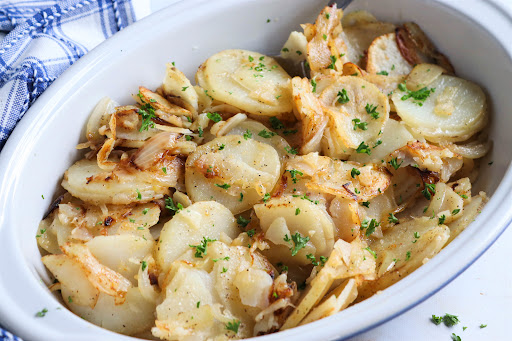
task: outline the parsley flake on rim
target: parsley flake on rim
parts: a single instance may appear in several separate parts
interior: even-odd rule
[[[36,317],[45,317],[45,316],[48,311],[48,309],[47,308],[43,308],[43,309],[35,314]]]

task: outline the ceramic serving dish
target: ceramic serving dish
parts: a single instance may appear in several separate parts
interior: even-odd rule
[[[243,48],[273,55],[277,53],[291,30],[299,30],[299,23],[312,22],[327,1],[315,0],[186,0],[160,11],[127,28],[93,50],[62,75],[36,102],[18,125],[0,155],[0,320],[5,327],[27,340],[128,340],[133,338],[113,333],[89,323],[67,310],[47,288],[50,279],[41,261],[35,237],[38,224],[47,208],[57,194],[63,172],[79,157],[74,145],[83,140],[83,127],[91,110],[99,99],[107,95],[121,103],[128,103],[139,85],[155,88],[162,82],[166,62],[172,61],[190,77],[207,57],[223,49]],[[266,341],[282,339],[305,340],[324,340],[341,339],[361,332],[392,318],[426,299],[461,273],[495,241],[512,219],[512,171],[510,167],[512,156],[512,116],[509,112],[512,83],[512,14],[492,2],[472,0],[464,1],[436,0],[355,0],[348,9],[367,9],[382,20],[397,22],[408,20],[416,21],[452,61],[458,74],[483,86],[489,95],[491,106],[490,138],[494,143],[492,151],[482,163],[480,178],[473,190],[485,190],[492,198],[474,222],[438,255],[408,277],[377,295],[338,314],[304,326],[259,338]],[[44,318],[36,318],[35,313],[46,307],[49,311]]]

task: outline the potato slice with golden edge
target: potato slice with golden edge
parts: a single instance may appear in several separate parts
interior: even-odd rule
[[[75,305],[87,306],[92,308],[96,305],[100,292],[99,290],[95,288],[88,279],[86,273],[80,264],[64,254],[58,255],[49,255],[42,257],[42,262],[59,282],[62,286],[62,289],[66,288],[68,295],[63,297],[65,302],[74,302]]]
[[[151,168],[145,171],[138,170],[128,162],[119,164],[113,171],[104,171],[99,168],[96,161],[83,159],[77,162],[65,172],[62,186],[74,196],[86,202],[98,205],[103,204],[128,204],[134,202],[148,202],[152,200],[161,198],[169,193],[169,187],[174,187],[183,171],[183,161],[175,156],[165,155]],[[166,173],[162,172],[162,168],[166,168]]]
[[[377,74],[380,73],[393,76],[402,75],[408,75],[414,67],[407,60],[403,58],[398,48],[395,33],[393,32],[381,36],[375,39],[368,49],[368,57],[366,69],[369,73]]]
[[[331,7],[325,7],[323,11],[318,16],[315,22],[314,29],[311,31],[314,32],[313,36],[308,37],[307,50],[307,59],[312,73],[321,73],[327,71],[330,69],[341,71],[342,65],[341,61],[337,64],[336,64],[338,57],[345,51],[339,51],[334,41],[335,37],[335,33],[333,32],[341,31],[341,25],[340,20],[343,13],[338,11],[335,4]]]
[[[376,38],[385,34],[394,32],[396,26],[394,24],[381,22],[368,22],[364,23],[362,22],[344,28],[340,36],[346,45],[347,47],[347,51],[346,55],[347,59],[361,67],[365,67],[365,57],[364,59],[365,52]]]
[[[361,219],[359,215],[359,206],[356,201],[340,197],[337,197],[332,200],[329,207],[329,211],[337,230],[337,236],[345,241],[350,242],[360,235]]]
[[[200,146],[188,157],[186,165],[186,176],[185,181],[188,194],[193,201],[215,200],[227,207],[235,214],[242,212],[250,208],[273,189],[280,175],[280,163],[279,156],[275,149],[269,145],[252,139],[252,133],[248,132],[243,137],[235,135],[220,137]]]
[[[323,150],[328,155],[334,157],[349,153],[353,153],[363,144],[370,145],[376,142],[389,116],[389,103],[387,99],[376,86],[359,77],[344,76],[336,79],[336,82],[322,91],[320,99],[325,108],[329,117],[329,121],[327,130],[333,138],[338,139],[344,148],[341,150]]]
[[[426,86],[428,86],[433,82],[441,75],[446,71],[441,67],[437,65],[433,64],[422,63],[415,66],[407,77],[406,81],[406,85],[409,90],[414,91],[418,90]]]
[[[452,152],[447,148],[438,147],[427,143],[414,142],[410,142],[404,147],[398,149],[387,157],[386,164],[390,171],[396,170],[392,163],[393,163],[399,167],[412,166],[417,167],[421,170],[425,171],[434,172],[437,177],[443,182],[447,182],[453,174],[461,168],[463,163],[460,156]]]
[[[284,162],[288,158],[289,154],[287,151],[290,147],[290,146],[286,140],[262,124],[256,121],[250,120],[246,120],[235,127],[229,131],[226,135],[234,135],[243,136],[249,131],[252,135],[252,139],[259,142],[267,144],[271,146],[275,149],[279,156],[281,161]]]
[[[255,115],[274,116],[291,111],[291,98],[290,77],[273,58],[255,52],[243,50],[225,50],[210,57],[203,65],[199,72],[203,75],[198,78],[199,84],[212,98],[229,104]]]
[[[154,318],[155,304],[145,299],[141,294],[138,287],[129,288],[126,294],[126,301],[120,305],[114,298],[101,292],[94,309],[88,306],[79,305],[72,301],[67,300],[71,293],[66,287],[62,287],[62,295],[64,300],[72,312],[86,320],[101,327],[121,334],[132,335],[149,330],[154,323]]]
[[[115,271],[102,264],[93,256],[91,252],[85,244],[71,243],[67,243],[61,247],[64,254],[79,264],[90,282],[97,290],[115,298],[116,304],[122,304],[125,300],[128,289],[132,287],[131,282]]]
[[[105,125],[108,125],[109,117],[115,112],[115,108],[119,106],[119,104],[108,97],[104,97],[98,102],[91,113],[86,126],[86,137],[91,145],[95,146],[103,142],[104,138],[99,132],[100,128]]]
[[[154,241],[133,235],[125,234],[126,235],[106,236],[98,236],[86,243],[93,256],[102,264],[117,272],[129,280],[135,285],[137,283],[135,276],[138,272],[144,257],[151,253],[155,244]]]
[[[181,106],[191,112],[193,117],[197,117],[199,107],[198,102],[198,96],[190,81],[183,73],[170,63],[166,64],[166,74],[163,81],[162,87],[163,91],[170,99],[175,104]]]
[[[450,242],[464,230],[470,223],[474,221],[477,216],[481,211],[487,200],[485,193],[481,192],[480,194],[472,197],[470,202],[464,205],[464,208],[461,215],[457,215],[459,218],[447,225],[450,229],[450,237],[448,243]]]
[[[432,219],[425,217],[413,219],[393,226],[384,233],[384,237],[371,243],[370,246],[377,256],[377,267],[378,279],[374,281],[365,281],[359,288],[359,294],[358,301],[369,297],[379,290],[383,290],[408,275],[437,254],[448,241],[450,234],[450,229],[445,225],[439,224],[438,219]]]
[[[280,55],[282,58],[289,59],[295,63],[299,63],[306,60],[307,52],[307,46],[308,42],[305,36],[302,32],[292,31],[288,39],[281,50]]]
[[[357,237],[352,243],[348,243],[342,240],[338,240],[335,244],[332,252],[324,266],[319,271],[309,284],[300,302],[288,318],[280,330],[292,328],[298,325],[311,310],[312,308],[316,306],[330,289],[335,280],[343,279],[358,276],[372,278],[375,271],[375,260],[371,253],[365,248],[366,244]]]
[[[365,166],[354,162],[345,162],[332,159],[326,156],[320,156],[316,153],[310,153],[310,154],[293,158],[286,164],[286,168],[291,174],[293,170],[300,176],[295,178],[300,180],[304,177],[305,184],[308,189],[316,191],[330,194],[357,201],[366,201],[384,192],[391,182],[391,178],[389,173],[383,169],[379,169],[373,163]]]
[[[407,143],[415,140],[408,130],[400,122],[390,119],[386,122],[379,139],[380,143],[378,145],[372,146],[371,155],[364,153],[355,153],[350,156],[349,160],[365,164],[372,163],[379,163],[394,151],[407,145]]]
[[[346,308],[356,299],[358,294],[356,281],[353,279],[349,279],[337,288],[333,290],[327,298],[310,312],[302,321],[299,325],[303,325],[332,315]]]
[[[425,214],[430,217],[434,216],[438,218],[441,223],[447,224],[462,216],[463,212],[463,200],[458,194],[454,192],[452,188],[443,183],[437,183],[435,187],[435,195],[433,196]]]
[[[471,82],[456,77],[441,75],[424,90],[421,89],[414,93],[396,90],[392,97],[393,102],[399,115],[405,123],[428,140],[433,142],[444,141],[458,142],[463,141],[483,129],[487,122],[487,107],[485,95],[479,86]],[[457,89],[455,95],[449,98],[454,109],[450,115],[436,113],[437,100],[449,86]]]
[[[157,246],[156,255],[156,261],[163,272],[167,272],[173,262],[184,252],[190,249],[190,245],[199,245],[204,242],[204,238],[212,240],[220,239],[222,232],[231,238],[235,238],[239,233],[233,214],[225,207],[219,203],[211,201],[206,202],[197,202],[183,210],[179,211],[173,218],[164,225],[160,235],[160,240]]]
[[[295,77],[292,81],[292,90],[294,101],[294,112],[297,118],[301,121],[302,125],[301,131],[302,133],[302,142],[300,152],[302,154],[306,154],[312,152],[319,152],[321,148],[321,141],[323,134],[328,122],[328,118],[324,113],[322,105],[316,96],[313,94],[311,85],[309,80],[305,78]]]
[[[150,90],[144,87],[140,86],[139,89],[139,93],[136,98],[137,102],[141,105],[148,104],[155,109],[155,114],[162,119],[171,123],[167,118],[167,115],[182,116],[186,116],[191,117],[192,115],[189,111],[181,107],[171,103],[165,98],[157,93]]]
[[[254,205],[254,210],[260,221],[260,226],[265,233],[265,237],[274,244],[268,251],[268,255],[270,259],[276,262],[280,261],[286,264],[306,265],[310,263],[306,256],[308,254],[312,254],[316,257],[324,256],[328,256],[332,249],[334,242],[334,225],[331,218],[327,213],[324,207],[308,200],[307,196],[298,197],[288,196],[284,196],[279,198],[274,198],[263,204]],[[299,244],[299,240],[293,240],[298,232],[302,238],[308,238],[305,243]],[[296,255],[291,253],[296,251]]]
[[[392,76],[392,75],[387,76],[378,74],[365,74],[363,77],[364,79],[378,87],[381,92],[388,97],[392,95],[397,88],[400,83],[403,83],[406,78],[405,75]],[[390,107],[391,111],[395,111],[391,105],[394,103],[390,103]]]

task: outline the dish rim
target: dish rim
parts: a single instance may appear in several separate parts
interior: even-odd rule
[[[485,238],[478,239],[482,234],[466,235],[462,234],[443,250],[439,256],[435,257],[419,269],[388,289],[384,294],[375,296],[352,307],[349,311],[355,315],[363,315],[364,322],[360,316],[356,328],[345,330],[342,337],[346,338],[361,333],[393,318],[427,299],[463,272],[489,248],[505,230],[512,221],[512,210],[506,210],[512,206],[512,196],[506,197],[512,188],[512,167],[509,163],[508,168],[494,193],[485,208],[472,225],[494,224],[493,229],[487,229]],[[137,33],[140,27],[149,26],[150,20],[161,17],[167,19],[200,5],[207,5],[207,0],[180,1],[133,24],[98,46],[71,67],[45,91],[29,110],[14,130],[0,155],[0,174],[4,175],[1,181],[0,189],[3,194],[0,200],[0,210],[9,213],[0,215],[0,232],[7,232],[8,228],[5,223],[13,218],[8,209],[16,180],[17,161],[15,155],[31,153],[32,144],[28,141],[37,139],[38,128],[52,127],[51,116],[52,109],[62,102],[69,91],[61,91],[71,82],[76,83],[88,75],[88,71],[110,55],[109,49],[116,46],[122,46],[123,41]],[[275,340],[287,337],[307,336],[314,331],[314,337],[338,338],[341,333],[339,325],[347,315],[342,312],[330,317],[296,328],[265,336],[262,340]],[[469,10],[464,6],[445,0],[434,0],[432,2],[452,10],[470,20],[495,39],[508,55],[512,59],[512,46],[507,46],[485,26],[469,15]],[[5,308],[8,304],[0,307],[0,320],[7,321],[7,326],[19,334],[30,335],[25,337],[43,336],[40,328],[37,333],[26,330],[25,321],[18,321],[10,316],[13,311]],[[95,325],[91,330],[91,334],[106,340],[115,336],[121,340],[135,340],[134,338],[111,332]],[[512,14],[494,2],[484,2],[493,13],[505,17],[512,23]],[[382,307],[384,298],[397,298],[392,309],[387,309],[387,313],[381,309],[367,309],[372,304]],[[449,256],[471,248],[471,252],[457,255],[457,261],[447,261]],[[430,280],[430,284],[422,283],[433,272],[439,275],[435,280]],[[400,295],[404,287],[412,285],[414,289],[408,289],[409,295]],[[240,0],[223,0],[223,6],[230,3],[240,3]],[[26,269],[20,269],[34,280],[34,274]],[[47,330],[49,337],[59,333],[54,330]],[[491,216],[493,212],[505,213],[498,217]],[[474,241],[468,246],[463,244],[468,240]],[[78,321],[85,322],[68,311]],[[256,0],[242,0],[247,3]],[[43,116],[38,116],[39,111],[43,112]],[[12,249],[19,254],[19,250]],[[0,293],[0,297],[7,295]]]

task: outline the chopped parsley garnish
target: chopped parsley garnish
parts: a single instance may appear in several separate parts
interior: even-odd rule
[[[224,266],[221,272],[222,273],[226,273],[228,269],[225,267]]]
[[[42,309],[41,311],[37,312],[35,316],[38,317],[44,317],[48,311],[48,309],[46,308]]]
[[[322,38],[325,40],[327,40],[327,35],[325,34],[323,34]]]
[[[374,258],[377,259],[377,255],[375,251],[374,251],[369,247],[368,247],[364,248],[364,249],[371,253]]]
[[[165,199],[165,208],[166,208],[177,213],[184,208],[182,204],[181,203],[177,203],[177,205],[175,205],[171,197],[169,197]]]
[[[336,56],[331,55],[330,57],[331,61],[331,63],[328,67],[328,69],[334,69],[335,65],[335,64],[337,60]]]
[[[216,184],[214,185],[218,187],[226,190],[230,188],[232,186],[230,185],[225,183],[221,185],[220,184]]]
[[[398,158],[396,157],[394,158],[392,158],[388,163],[396,170],[400,167],[403,162],[403,159],[402,162],[398,163]]]
[[[253,62],[254,60],[255,59],[251,56],[248,57],[249,62]]]
[[[240,196],[239,201],[242,202],[244,197],[243,193],[240,193]]]
[[[383,75],[387,76],[390,74],[386,71],[381,71],[376,74],[378,75]]]
[[[167,174],[167,170],[166,167],[163,167],[162,170],[164,174]]]
[[[271,197],[270,193],[265,193],[265,195],[264,195],[262,200],[264,201],[262,202],[267,202],[270,198]]]
[[[222,121],[222,119],[221,115],[217,112],[212,112],[214,113],[208,112],[207,115],[207,117],[211,120],[216,123]]]
[[[289,49],[288,48],[284,48],[283,47],[282,52],[289,52]]]
[[[380,224],[380,223],[375,220],[376,219],[371,219],[371,221],[368,221],[366,218],[361,224],[361,229],[366,229],[365,234],[368,238],[371,235]]]
[[[348,103],[350,100],[347,94],[346,89],[342,89],[341,91],[338,91],[337,96],[338,97],[337,100],[338,103],[343,104]]]
[[[461,337],[457,335],[454,333],[452,333],[451,338],[452,336],[452,341],[461,341]]]
[[[316,205],[320,202],[317,200],[314,201],[311,199],[305,194],[301,196],[299,195],[295,195],[295,194],[291,196],[296,197],[298,197],[303,200],[306,200],[310,202],[315,204]]]
[[[444,214],[442,215],[438,218],[438,225],[440,225],[444,224],[446,217]]]
[[[307,259],[311,261],[311,262],[314,266],[318,266],[320,264],[316,261],[316,257],[312,254],[307,254],[306,257]]]
[[[330,18],[330,14],[328,13],[325,14],[326,19],[329,19]]]
[[[231,322],[227,322],[225,326],[227,330],[232,331],[235,333],[238,333],[238,330],[241,323],[242,322],[238,320],[234,320]]]
[[[279,262],[278,264],[277,262],[277,267],[281,268],[280,269],[280,273],[287,272],[288,270],[288,266],[284,265],[283,263]]]
[[[425,186],[424,190],[421,191],[423,195],[424,195],[427,200],[430,200],[433,194],[434,196],[436,192],[435,188],[435,184],[425,184]]]
[[[486,324],[482,324],[478,327],[481,329],[485,328],[488,326]]]
[[[395,224],[399,222],[398,217],[397,219],[393,213],[389,213],[388,219],[389,223],[395,223]]]
[[[291,238],[295,246],[291,248],[291,255],[294,256],[297,254],[300,249],[304,248],[309,241],[311,237],[302,237],[300,233],[296,232],[295,234],[291,236]]]
[[[269,120],[272,128],[275,129],[281,129],[285,128],[284,124],[276,117],[270,117]]]
[[[143,199],[142,198],[141,192],[137,189],[136,188],[137,198],[139,200]]]
[[[375,110],[377,110],[377,105],[374,106],[368,103],[367,103],[365,107],[367,114],[371,115],[373,119],[378,119],[379,117],[379,113]]]
[[[69,303],[73,303],[73,300],[71,296],[68,296],[68,301]]]
[[[238,216],[237,219],[237,224],[240,226],[245,228],[249,223],[250,223],[251,219],[247,219],[242,216]]]
[[[249,140],[247,139],[252,138],[252,132],[247,129],[246,132],[244,132],[243,136],[245,140]]]
[[[292,129],[294,130],[284,130],[283,133],[285,136],[293,134],[295,134],[299,131],[296,129]]]
[[[149,208],[146,208],[145,209],[144,208],[142,212],[145,216],[148,212],[149,210]]]
[[[297,175],[303,176],[303,173],[297,170],[291,169],[293,170],[286,170],[286,172],[289,172],[291,176],[291,178],[294,184],[297,183],[298,179],[297,180]]]
[[[359,153],[365,153],[369,155],[371,155],[371,150],[369,146],[365,144],[364,140],[363,143],[362,141],[358,147],[357,146],[356,152]]]
[[[443,321],[446,326],[450,327],[455,325],[459,323],[459,321],[458,316],[453,315],[446,313],[444,317],[443,316]]]
[[[356,168],[352,168],[351,173],[351,177],[354,178],[355,178],[356,175],[360,175],[360,171]]]
[[[434,324],[438,325],[442,323],[443,318],[440,316],[438,316],[432,315],[432,318],[431,319]]]
[[[142,261],[141,264],[141,268],[143,272],[147,267],[147,263],[146,261]]]
[[[255,229],[250,229],[252,230],[249,230],[246,232],[249,237],[252,238],[255,234],[256,233]]]
[[[460,211],[460,209],[455,209],[452,211],[452,215],[455,215],[459,213]]]
[[[220,145],[218,150],[223,150],[225,148],[225,144],[222,144]]]
[[[417,232],[414,232],[414,238],[419,239],[420,237],[420,236],[419,232],[415,231]]]
[[[145,102],[142,95],[139,90],[139,92],[137,96],[139,97],[143,104],[141,106],[138,110],[138,114],[140,115],[142,119],[141,126],[139,130],[141,132],[150,128],[154,128],[154,123],[151,119],[156,118],[155,111],[151,104]]]
[[[362,202],[361,205],[365,207],[369,208],[370,204],[370,202],[368,201],[364,201],[366,202]]]
[[[203,241],[198,245],[190,245],[189,243],[189,247],[194,248],[196,249],[195,256],[197,258],[202,258],[204,257],[202,256],[207,254],[207,246],[209,242],[213,242],[217,240],[215,239],[210,239],[206,237],[203,237]]]
[[[291,240],[289,236],[287,235],[289,234],[285,234],[284,238],[282,239],[286,242],[290,242]]]
[[[427,87],[424,87],[420,89],[415,91],[411,91],[407,89],[404,83],[400,83],[398,86],[399,90],[406,92],[407,93],[400,98],[404,101],[410,98],[414,99],[414,103],[420,106],[422,106],[425,101],[430,95],[431,93],[435,92],[435,88],[428,89]]]
[[[202,128],[203,127],[198,127],[199,136],[200,138],[204,136],[204,132]]]
[[[316,91],[317,83],[316,83],[315,79],[311,79],[312,91],[314,94]]]
[[[223,260],[227,261],[231,258],[228,256],[227,256],[223,258],[213,259],[211,260],[214,262],[218,262],[219,260]]]
[[[320,265],[323,266],[324,266],[327,261],[328,261],[328,257],[322,256],[320,256]]]
[[[464,194],[460,195],[463,199],[468,199],[468,196]]]
[[[411,251],[407,251],[406,253],[406,257],[405,260],[408,261],[410,259],[411,255]]]
[[[361,120],[356,118],[357,119],[353,119],[352,121],[354,125],[353,129],[356,130],[358,128],[364,131],[367,130],[367,122],[361,122]]]
[[[200,301],[198,301],[196,305],[197,308],[201,307],[200,306]]]
[[[262,130],[258,133],[258,136],[265,138],[270,138],[278,134],[275,133],[264,129]]]
[[[302,52],[298,50],[296,51],[297,55],[300,55],[298,56],[302,55]]]
[[[288,146],[284,148],[286,152],[288,152],[290,154],[294,154],[294,155],[298,154],[298,150],[295,148],[293,148],[289,146]]]
[[[36,238],[38,238],[42,236],[46,231],[46,229],[40,229],[40,234],[36,235]]]
[[[296,208],[295,213],[295,215],[299,215],[301,211],[300,212],[300,208]]]
[[[181,91],[186,91],[188,88],[188,86],[184,87],[183,86]]]

